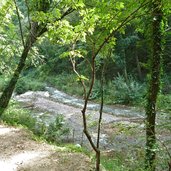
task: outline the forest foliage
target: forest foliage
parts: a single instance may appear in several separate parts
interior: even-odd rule
[[[160,42],[162,46],[161,53],[162,58],[161,63],[161,69],[159,75],[159,85],[157,95],[157,109],[170,112],[171,96],[171,80],[170,69],[171,61],[170,59],[171,53],[170,49],[171,45],[171,4],[169,0],[162,0],[156,2],[147,0],[98,0],[100,1],[92,0],[32,0],[28,1],[10,0],[1,0],[0,6],[0,91],[6,92],[10,99],[14,88],[16,93],[20,94],[30,90],[44,90],[46,86],[53,86],[70,94],[83,97],[88,100],[93,100],[100,102],[102,94],[101,87],[101,74],[103,70],[104,92],[104,103],[112,105],[115,104],[134,105],[144,107],[146,103],[147,93],[149,96],[148,86],[151,76],[152,63],[151,56],[155,53],[151,43],[154,39],[151,28],[151,24],[158,19],[154,13],[156,9],[153,9],[157,2],[161,4],[162,16],[160,33],[164,35]],[[15,85],[8,91],[7,87],[10,83]],[[57,125],[52,124],[50,128],[55,130]],[[8,102],[6,104],[1,108],[7,108]],[[1,104],[6,100],[1,98]]]
[[[124,17],[129,15],[141,2],[136,3],[132,2],[127,3],[122,1],[107,2],[86,1],[86,3],[79,1],[79,3],[72,1],[67,1],[69,7],[71,5],[74,10],[69,16],[62,20],[54,22],[57,18],[61,16],[61,10],[66,2],[63,1],[58,7],[53,9],[48,12],[40,11],[37,8],[35,13],[30,12],[30,16],[33,16],[33,20],[38,20],[44,23],[48,22],[48,33],[39,39],[29,54],[23,75],[27,77],[27,75],[33,76],[32,72],[37,72],[37,78],[34,80],[39,80],[39,77],[43,77],[46,81],[52,75],[54,75],[53,80],[57,79],[62,74],[68,76],[71,72],[71,77],[76,78],[72,73],[72,66],[70,62],[70,57],[74,59],[76,63],[77,70],[83,75],[88,78],[90,74],[91,67],[88,66],[91,59],[91,55],[93,48],[97,51],[100,45],[101,45],[108,35],[113,34],[110,41],[108,41],[97,56],[96,61],[96,78],[99,79],[99,75],[102,64],[104,61],[106,66],[105,77],[106,84],[117,90],[119,83],[125,97],[118,97],[117,93],[118,91],[109,92],[113,97],[113,103],[132,104],[142,99],[145,95],[145,91],[140,88],[145,87],[147,80],[146,74],[148,73],[149,61],[149,47],[148,30],[146,26],[149,25],[148,16],[145,9],[141,9],[134,17],[135,19],[131,21],[128,21],[128,24],[115,33],[112,33],[122,21]],[[14,13],[15,7],[12,1],[7,1],[3,6],[1,12],[2,23],[1,28],[1,55],[3,59],[0,66],[1,72],[5,77],[10,76],[16,67],[22,50],[21,40],[16,13]],[[166,16],[168,19],[166,29],[166,41],[164,50],[162,83],[162,93],[169,94],[170,90],[169,82],[170,78],[168,73],[170,65],[169,60],[170,52],[169,48],[170,36],[169,26],[170,22],[169,10],[167,10]],[[23,31],[24,35],[27,34],[27,28],[29,27],[27,19],[27,7],[25,3],[17,2],[19,4],[21,21],[23,26]],[[67,81],[61,86],[60,82],[52,81],[58,88],[66,89],[68,81]],[[94,88],[92,98],[98,97],[98,90]],[[32,89],[30,85],[23,88],[23,92],[29,89]],[[165,3],[165,7],[169,8],[169,2]],[[106,91],[113,90],[110,88],[106,88]],[[30,9],[31,11],[35,8],[31,6]],[[122,12],[126,7],[127,11]],[[67,92],[72,93],[72,89]],[[18,90],[20,94],[22,91]],[[134,96],[138,99],[136,100],[133,96]],[[9,11],[7,15],[6,11]],[[86,65],[88,67],[82,67]]]

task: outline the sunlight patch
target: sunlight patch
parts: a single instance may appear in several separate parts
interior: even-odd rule
[[[8,134],[9,133],[15,130],[16,130],[18,129],[10,128],[6,128],[2,126],[0,126],[0,135]]]
[[[24,163],[25,163],[31,160],[40,156],[41,155],[43,154],[40,152],[24,152],[26,153],[21,153],[13,156],[9,159],[8,160],[2,159],[0,159],[0,168],[3,168],[3,171],[17,171],[17,168]]]

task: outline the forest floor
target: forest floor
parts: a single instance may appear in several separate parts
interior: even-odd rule
[[[0,127],[0,169],[2,171],[88,171],[93,170],[92,163],[89,157],[84,154],[80,153],[69,152],[65,147],[58,147],[42,142],[35,141],[31,138],[31,134],[27,130],[11,127],[1,124]]]

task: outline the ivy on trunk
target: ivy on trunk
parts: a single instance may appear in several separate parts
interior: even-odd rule
[[[160,79],[161,69],[162,49],[162,39],[163,35],[162,24],[163,17],[161,0],[155,0],[157,1],[152,1],[151,6],[152,11],[151,16],[152,22],[151,39],[152,37],[151,48],[152,49],[151,56],[151,63],[150,70],[151,68],[150,75],[149,85],[147,97],[146,114],[146,168],[151,170],[154,171],[155,169],[156,146],[156,135],[155,130],[156,110],[156,106],[157,96],[159,92],[160,88]]]

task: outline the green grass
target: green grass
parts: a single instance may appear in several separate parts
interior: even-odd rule
[[[83,153],[90,157],[92,154],[89,150],[84,147],[81,146],[77,144],[76,145],[74,144],[66,144],[65,146],[67,150],[67,151],[72,152]]]
[[[164,109],[166,111],[171,111],[171,94],[166,94],[168,95],[164,94],[166,95],[162,94],[160,94],[158,95],[157,104],[157,108],[161,110]]]
[[[60,143],[60,138],[64,135],[66,135],[69,131],[68,126],[67,128],[63,121],[63,117],[60,116],[56,118],[56,120],[52,123],[49,124],[49,126],[46,126],[45,123],[41,122],[36,122],[38,121],[34,118],[32,116],[29,110],[23,109],[19,106],[19,104],[12,100],[8,108],[1,117],[1,120],[5,123],[9,125],[16,126],[21,126],[33,132],[33,134],[34,134],[40,138],[52,143]]]
[[[130,169],[124,168],[126,167],[122,165],[122,161],[116,158],[117,159],[112,158],[104,157],[101,158],[101,163],[106,170],[109,171],[127,171]]]
[[[19,107],[19,106],[16,102],[12,101],[11,102],[8,108],[2,116],[1,118],[3,121],[4,122],[8,124],[9,125],[15,126],[22,125],[24,127],[25,127],[34,132],[35,131],[35,127],[36,121],[34,118],[32,118],[29,112],[29,111],[26,110]]]
[[[110,157],[102,156],[101,159],[101,163],[106,170],[107,171],[151,171],[146,169],[145,168],[144,161],[143,157],[139,158],[139,159],[131,157],[131,153],[130,156],[124,155],[120,156],[116,155],[115,157]]]

